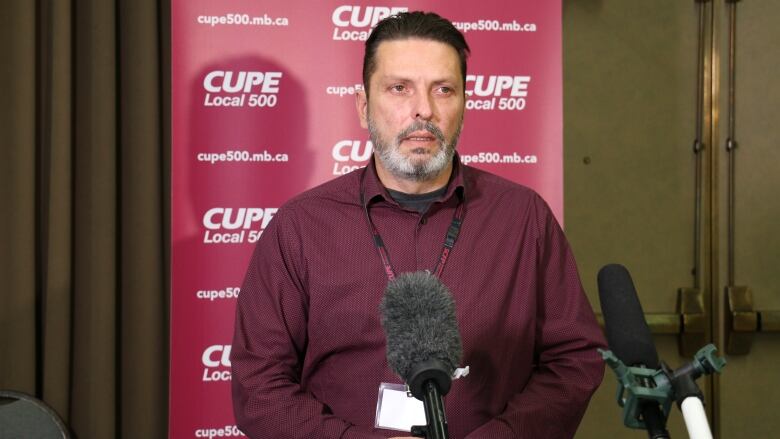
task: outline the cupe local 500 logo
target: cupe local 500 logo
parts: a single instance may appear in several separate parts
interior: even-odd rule
[[[526,108],[529,84],[531,80],[531,76],[491,75],[466,75],[466,94],[469,98],[466,102],[466,108],[476,110],[522,110]]]
[[[278,95],[283,72],[234,71],[226,70],[215,70],[206,74],[203,81],[203,85],[205,92],[204,107],[274,107],[278,102]]]
[[[227,381],[231,380],[231,374],[230,370],[231,364],[230,359],[231,345],[211,345],[204,350],[201,358],[204,368],[202,381],[206,382],[217,381]]]
[[[334,161],[333,175],[342,175],[363,167],[365,167],[373,151],[373,143],[369,140],[364,142],[359,140],[340,140],[332,147],[332,157]]]
[[[205,229],[203,242],[207,244],[238,244],[246,242],[253,243],[257,241],[279,208],[268,208],[246,207],[235,208],[229,207],[213,207],[205,212],[203,219],[203,225]]]
[[[335,8],[331,16],[334,27],[332,39],[342,41],[366,41],[372,28],[381,20],[389,16],[408,11],[408,7],[367,6],[351,5],[342,5]]]

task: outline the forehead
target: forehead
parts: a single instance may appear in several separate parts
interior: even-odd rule
[[[460,63],[457,51],[451,45],[441,42],[432,40],[413,38],[405,39],[384,41],[379,44],[376,51],[376,69],[374,73],[377,77],[390,76],[398,76],[412,79],[422,77],[436,76],[436,79],[459,79],[461,75],[460,68]]]

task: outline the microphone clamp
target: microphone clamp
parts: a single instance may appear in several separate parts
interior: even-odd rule
[[[626,427],[637,429],[646,429],[645,423],[641,418],[641,404],[646,401],[655,402],[659,404],[665,422],[669,415],[672,404],[676,399],[679,405],[686,396],[698,396],[701,400],[701,395],[693,381],[701,376],[720,372],[726,364],[726,360],[715,355],[716,349],[715,345],[709,344],[698,351],[691,362],[673,371],[663,363],[661,369],[652,369],[644,367],[630,367],[625,365],[612,351],[599,349],[603,359],[614,372],[618,380],[618,386],[616,396],[618,405],[623,408],[623,422]]]
[[[671,383],[663,370],[656,370],[643,367],[628,367],[610,351],[599,349],[603,359],[616,375],[618,382],[616,397],[618,405],[623,408],[623,422],[626,427],[637,429],[648,429],[640,415],[641,411],[640,404],[645,401],[653,401],[658,403],[661,408],[664,424],[669,415],[672,402],[670,396],[672,392]]]

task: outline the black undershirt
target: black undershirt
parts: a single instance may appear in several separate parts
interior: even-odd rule
[[[423,214],[428,210],[432,203],[440,198],[446,192],[447,186],[445,186],[434,191],[422,194],[410,194],[388,189],[387,190],[391,197],[400,205],[404,208],[417,211],[418,213]]]

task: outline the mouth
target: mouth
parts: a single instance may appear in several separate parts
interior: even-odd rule
[[[437,137],[431,133],[427,131],[416,131],[401,139],[402,142],[411,142],[417,144],[436,142],[438,141]]]

